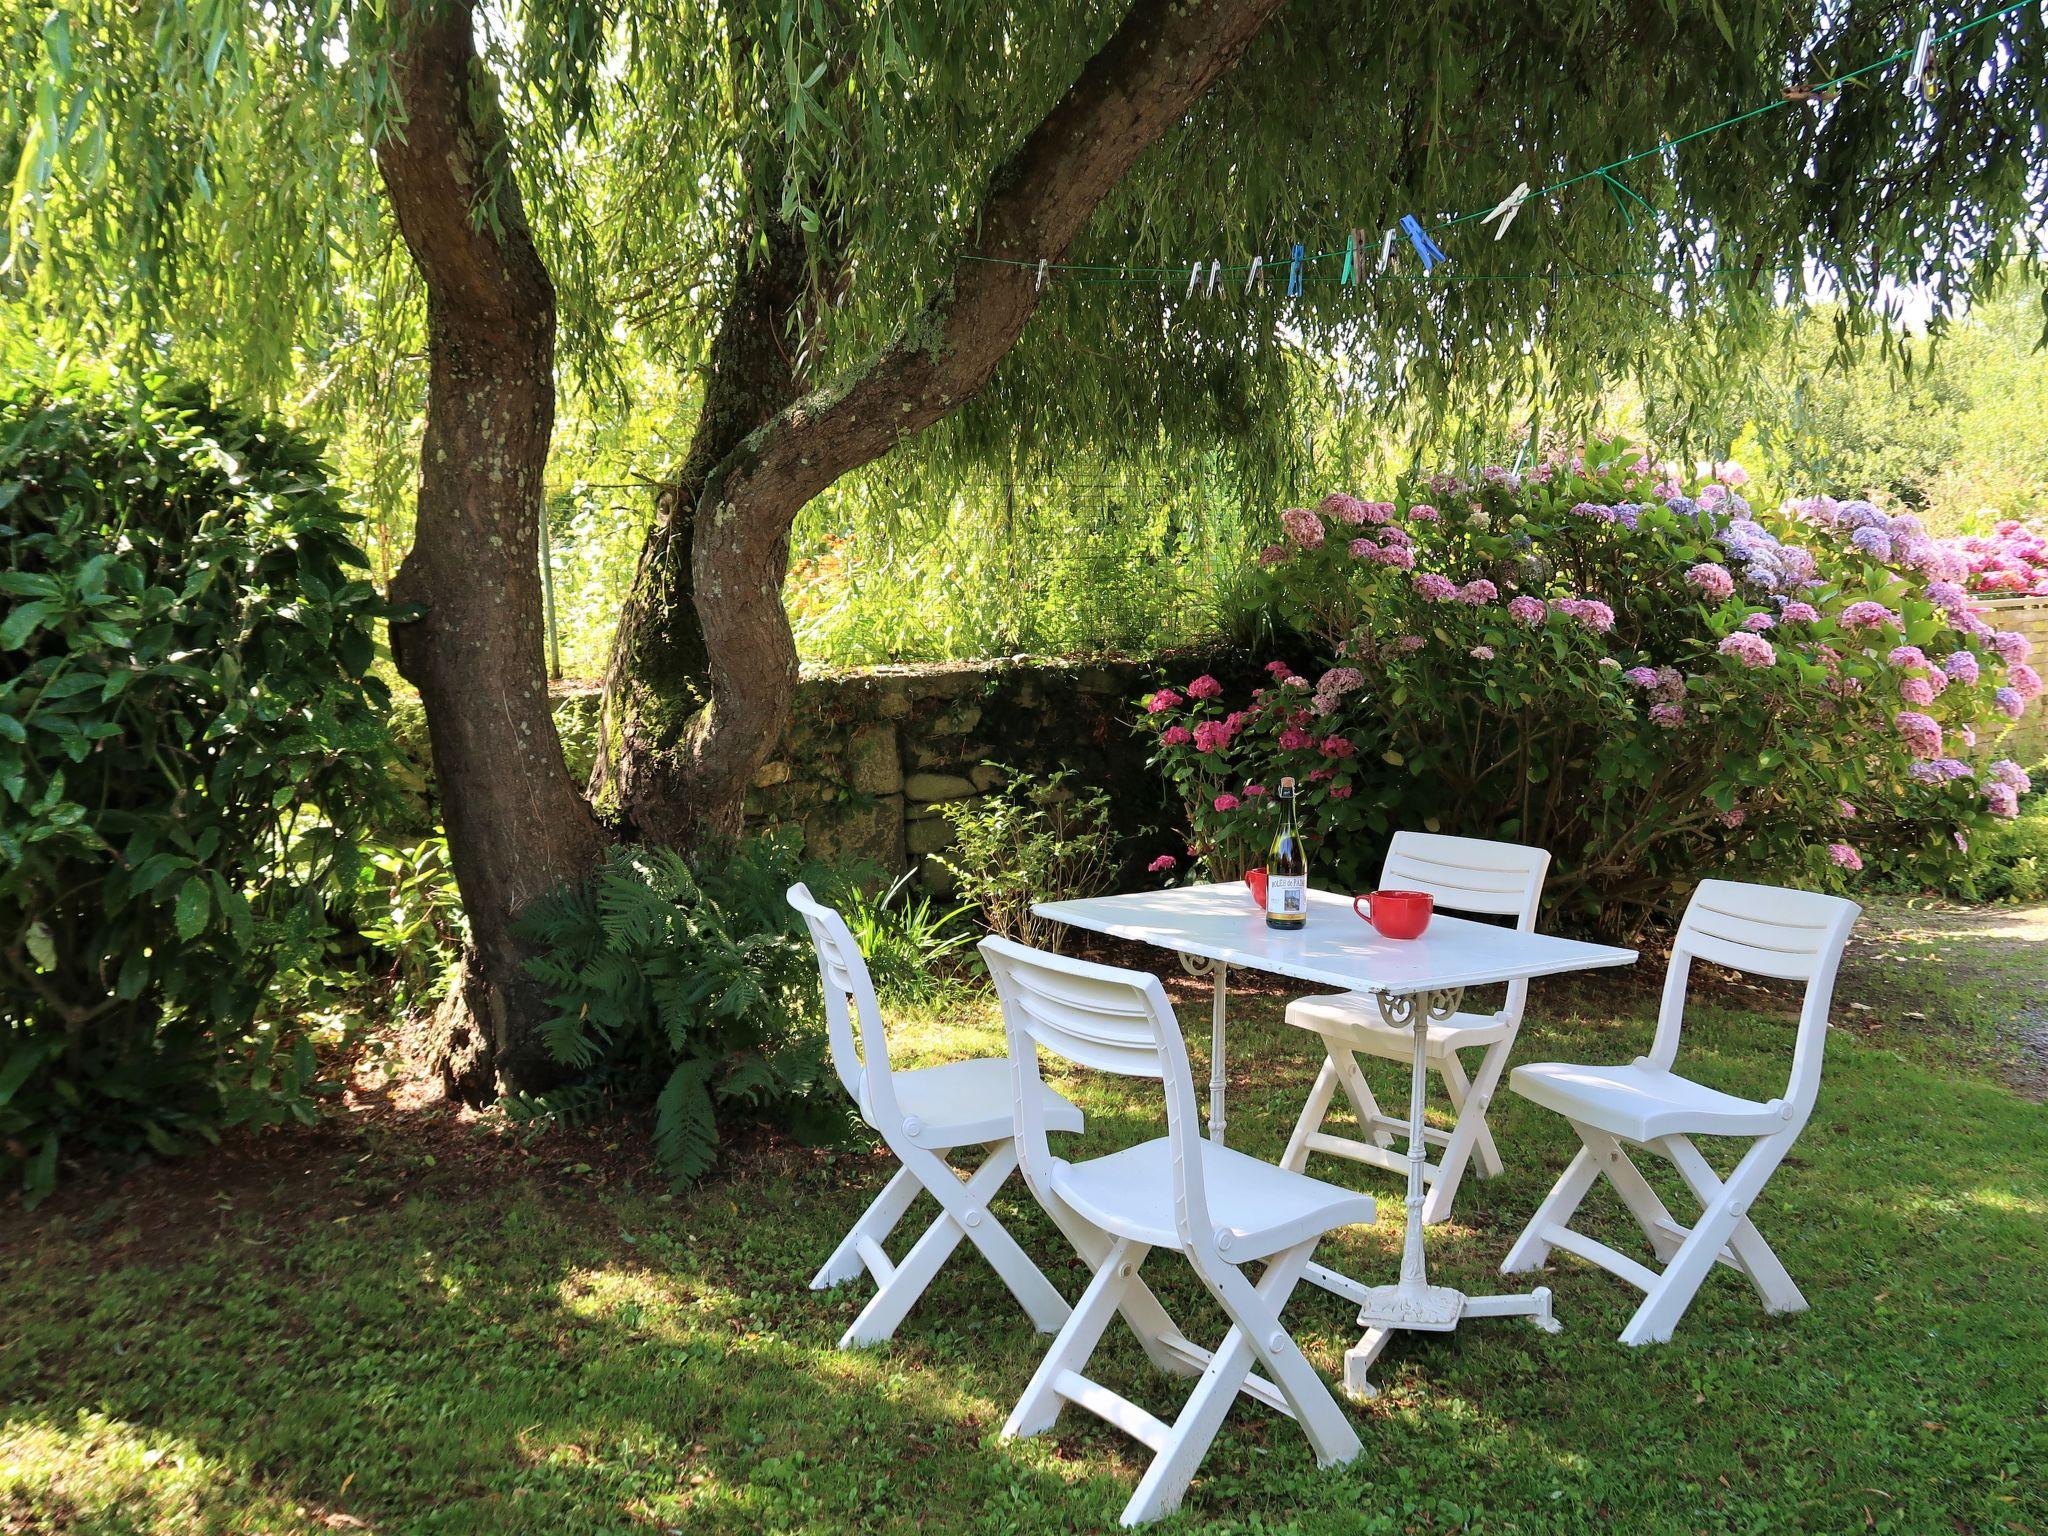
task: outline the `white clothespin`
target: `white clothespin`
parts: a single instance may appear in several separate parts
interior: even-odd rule
[[[1524,180],[1479,221],[1482,225],[1499,220],[1494,237],[1497,242],[1505,235],[1517,216],[1522,206],[1532,195],[1530,185]]]
[[[1048,257],[1041,259],[1037,267],[1035,291],[1042,291],[1045,285],[1049,261]]]
[[[1214,297],[1221,272],[1222,261],[1218,258],[1212,260],[1209,276],[1205,292],[1205,297]]]
[[[1379,269],[1385,272],[1390,266],[1398,230],[1390,227],[1384,234],[1380,256]]]
[[[1908,98],[1917,103],[1924,103],[1932,97],[1927,88],[1927,79],[1931,66],[1931,58],[1936,36],[1936,24],[1931,12],[1928,21],[1918,38],[1906,88]]]
[[[1197,260],[1191,267],[1189,282],[1185,297],[1191,298],[1194,294],[1197,285],[1200,279],[1202,264]]]
[[[1262,256],[1255,255],[1250,266],[1245,289],[1247,294],[1256,290],[1260,282],[1262,274],[1263,260]]]

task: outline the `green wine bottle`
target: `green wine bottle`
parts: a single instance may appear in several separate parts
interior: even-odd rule
[[[1305,927],[1307,911],[1307,862],[1298,827],[1296,781],[1291,777],[1284,777],[1277,788],[1281,819],[1271,846],[1267,864],[1266,924],[1269,928],[1292,931]]]

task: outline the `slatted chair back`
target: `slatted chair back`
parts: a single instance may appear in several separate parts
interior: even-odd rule
[[[1052,1162],[1043,1118],[1039,1050],[1085,1068],[1162,1082],[1175,1176],[1176,1228],[1185,1248],[1199,1260],[1218,1261],[1202,1173],[1199,1112],[1180,1027],[1157,976],[1040,951],[1004,938],[992,937],[979,944],[1002,1006],[1016,1091],[1018,1153],[1028,1185],[1049,1209],[1059,1203],[1049,1184]]]
[[[871,1125],[889,1135],[901,1124],[891,1076],[885,1031],[870,974],[859,946],[840,913],[816,900],[804,883],[789,887],[785,898],[804,919],[818,958],[832,1063],[845,1089]]]
[[[1511,843],[1403,830],[1394,835],[1382,866],[1381,888],[1427,891],[1437,907],[1457,912],[1513,918],[1518,931],[1533,932],[1551,857],[1547,850]],[[1525,977],[1509,984],[1503,1015],[1518,1023],[1525,1006],[1529,983]]]
[[[1832,992],[1848,936],[1861,910],[1856,903],[1830,895],[1748,883],[1706,879],[1696,888],[1676,937],[1662,997],[1656,1037],[1648,1061],[1662,1070],[1672,1070],[1679,1050],[1690,967],[1695,958],[1748,974],[1806,983],[1787,1091],[1783,1098],[1793,1124],[1803,1124],[1817,1097]]]

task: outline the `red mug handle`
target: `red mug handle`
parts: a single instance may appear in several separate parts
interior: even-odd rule
[[[1375,893],[1365,893],[1353,897],[1353,903],[1355,914],[1368,923],[1372,923],[1371,904]]]

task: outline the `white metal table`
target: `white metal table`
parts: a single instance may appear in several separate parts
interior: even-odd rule
[[[1386,1023],[1410,1030],[1413,1040],[1406,1215],[1400,1278],[1394,1285],[1367,1286],[1323,1265],[1310,1265],[1307,1280],[1359,1303],[1364,1336],[1346,1355],[1345,1390],[1356,1399],[1374,1396],[1369,1369],[1396,1330],[1450,1331],[1462,1317],[1529,1316],[1542,1328],[1555,1331],[1547,1286],[1527,1294],[1474,1297],[1428,1281],[1422,1238],[1427,1142],[1424,1125],[1427,1025],[1456,1013],[1465,989],[1551,974],[1634,963],[1635,951],[1508,929],[1439,913],[1421,939],[1386,940],[1357,916],[1348,897],[1311,889],[1306,927],[1292,932],[1270,929],[1242,881],[1034,905],[1034,912],[1049,920],[1174,951],[1189,974],[1212,980],[1209,1132],[1217,1142],[1225,1140],[1227,971],[1233,965],[1371,995]]]

